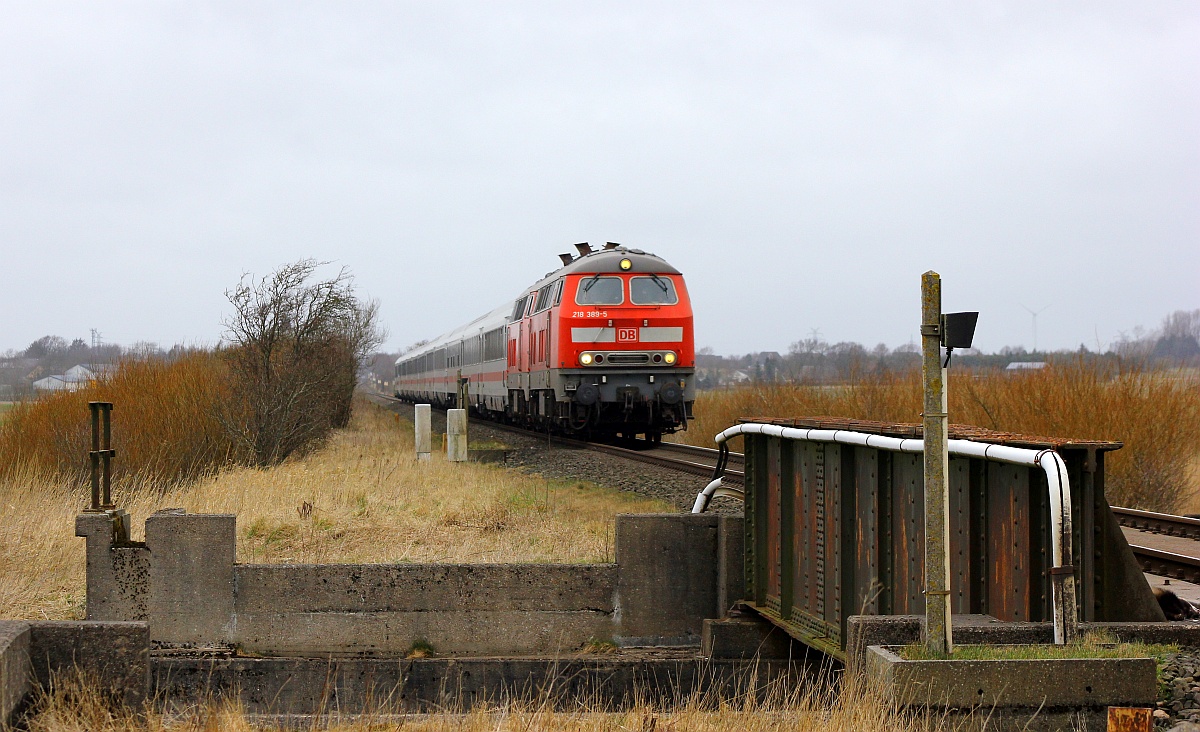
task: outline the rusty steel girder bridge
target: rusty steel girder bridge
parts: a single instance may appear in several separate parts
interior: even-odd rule
[[[856,614],[913,615],[925,613],[923,455],[873,447],[797,439],[768,434],[744,434],[746,606],[810,646],[844,658],[848,616]],[[1040,468],[953,455],[948,466],[952,613],[988,614],[1002,621],[1045,621],[1051,619],[1052,530],[1047,480]],[[1122,443],[1036,437],[951,425],[950,438],[1030,449],[1056,451],[1065,463],[1070,482],[1074,566],[1063,570],[1074,573],[1080,621],[1161,621],[1165,619],[1104,495],[1104,457]],[[745,422],[815,430],[843,430],[882,436],[921,439],[921,425],[823,419],[743,420]]]

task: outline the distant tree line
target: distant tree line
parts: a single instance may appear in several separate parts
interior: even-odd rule
[[[715,354],[711,348],[701,348],[697,354],[697,385],[701,388],[720,388],[746,383],[843,383],[868,374],[917,370],[921,364],[920,346],[914,342],[892,349],[882,343],[870,348],[855,342],[830,343],[815,335],[791,343],[787,353],[759,352],[728,356]],[[1131,334],[1123,334],[1103,351],[1090,349],[1083,343],[1076,350],[1030,351],[1022,346],[1005,347],[990,355],[975,349],[955,352],[954,362],[957,367],[968,369],[1005,369],[1010,363],[1047,361],[1068,356],[1082,356],[1100,361],[1134,360],[1148,368],[1200,367],[1200,310],[1181,311],[1168,315],[1156,330],[1135,329]]]
[[[112,343],[92,344],[80,338],[69,341],[57,335],[46,335],[35,340],[24,349],[0,352],[0,400],[18,400],[34,396],[33,382],[44,377],[61,374],[74,366],[109,367],[126,360],[160,359],[172,361],[202,349],[192,346],[176,345],[167,350],[152,342],[140,341],[128,346]]]

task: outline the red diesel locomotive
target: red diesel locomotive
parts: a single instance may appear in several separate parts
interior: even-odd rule
[[[682,273],[657,256],[611,243],[596,252],[587,243],[575,245],[580,255],[560,254],[564,265],[528,288],[513,301],[400,357],[396,363],[396,397],[446,406],[462,405],[478,414],[506,421],[588,435],[644,435],[651,440],[687,427],[694,399],[694,351],[692,310]]]

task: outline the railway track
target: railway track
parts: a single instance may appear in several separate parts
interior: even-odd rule
[[[1112,510],[1120,525],[1125,529],[1126,537],[1144,572],[1200,584],[1200,519],[1113,506]]]
[[[637,441],[620,444],[587,441],[557,436],[547,436],[546,433],[490,421],[486,423],[490,428],[540,439],[547,439],[553,444],[609,454],[633,461],[646,463],[704,477],[711,477],[720,452],[716,449],[673,443],[662,443],[654,444]],[[744,480],[744,459],[740,453],[730,453],[724,474],[726,482],[742,484]],[[401,402],[393,397],[376,393],[372,397],[392,403]]]
[[[1200,518],[1179,516],[1119,507],[1111,507],[1119,523],[1126,531],[1126,537],[1144,572],[1200,584]],[[599,452],[707,478],[712,475],[719,453],[718,449],[671,443],[650,444],[641,442],[618,444],[585,441],[546,434],[510,425],[488,422],[489,427],[502,431],[545,439],[554,444]],[[742,454],[730,452],[724,476],[727,483],[744,484],[744,458]],[[399,402],[393,397],[373,393],[374,398],[390,402]]]

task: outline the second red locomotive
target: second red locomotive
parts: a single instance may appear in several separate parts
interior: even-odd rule
[[[651,440],[687,427],[694,399],[694,350],[692,308],[681,272],[653,254],[611,243],[596,252],[587,244],[576,245],[580,256],[561,255],[564,265],[521,293],[515,300],[400,357],[396,363],[396,397],[452,407],[459,399],[459,384],[465,384],[466,407],[486,416],[573,433],[632,436],[640,433]]]

